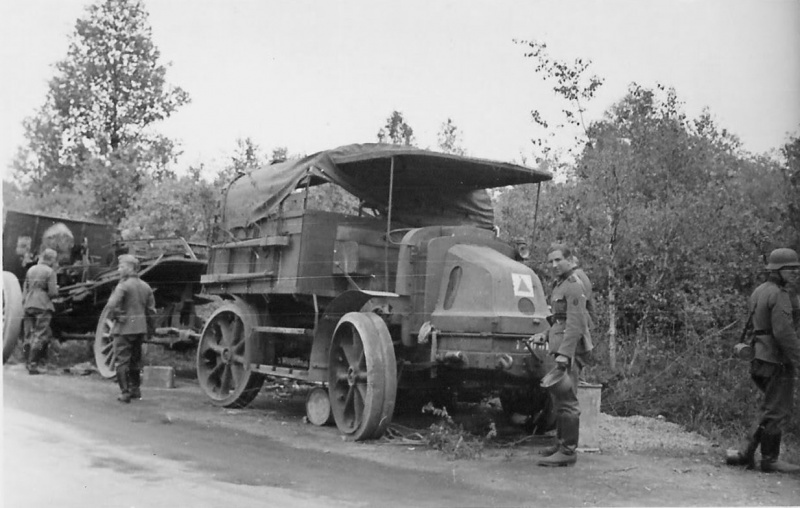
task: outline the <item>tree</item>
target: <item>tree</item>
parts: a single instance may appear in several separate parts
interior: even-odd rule
[[[791,230],[788,234],[786,245],[792,245],[796,250],[800,250],[800,134],[795,134],[790,139],[782,148],[781,152],[785,160],[783,172],[785,183],[782,187],[786,193],[786,208],[787,224]]]
[[[77,20],[66,58],[56,64],[56,74],[50,81],[45,103],[35,116],[25,121],[26,145],[20,148],[14,166],[18,175],[31,184],[31,190],[44,194],[54,189],[73,189],[77,182],[121,178],[134,187],[101,185],[90,187],[98,204],[115,199],[118,192],[131,196],[140,190],[145,177],[161,178],[169,173],[169,165],[175,158],[175,145],[152,128],[190,100],[185,91],[166,83],[166,66],[159,63],[160,53],[152,41],[152,32],[143,2],[139,0],[106,0],[89,6],[85,17]],[[118,211],[98,210],[98,216],[108,220],[119,220]]]
[[[278,163],[286,161],[289,157],[288,148],[284,146],[285,147],[279,147],[273,148],[272,153],[270,159],[270,164]]]
[[[190,168],[188,175],[180,177],[174,176],[167,176],[159,182],[149,181],[131,201],[128,214],[120,221],[120,228],[127,230],[127,236],[131,238],[166,237],[181,236],[189,240],[208,242],[214,214],[217,210],[218,191],[201,177],[201,168]]]
[[[269,162],[261,147],[251,138],[249,137],[236,139],[236,145],[233,154],[229,156],[229,162],[217,175],[215,179],[214,185],[221,189],[227,187],[235,178],[248,173]]]
[[[589,76],[587,72],[592,62],[577,58],[571,63],[552,58],[547,51],[547,44],[536,41],[514,41],[519,44],[528,45],[529,51],[523,55],[536,60],[535,72],[544,80],[553,84],[553,92],[568,104],[562,111],[567,124],[579,128],[579,134],[575,136],[568,158],[552,152],[553,148],[542,138],[532,140],[534,147],[541,150],[541,156],[536,160],[546,163],[557,170],[560,168],[568,176],[571,159],[581,153],[589,144],[590,133],[584,118],[586,102],[591,100],[603,83],[602,79],[594,75]],[[610,361],[613,370],[616,363],[616,306],[615,301],[617,284],[614,263],[608,265],[608,317],[609,329],[608,333]],[[607,201],[606,218],[609,224],[607,248],[613,260],[618,238],[617,232],[625,207],[613,208],[613,203],[620,202],[615,196]],[[541,127],[547,129],[549,124],[538,110],[533,110],[531,114],[533,121]]]
[[[462,134],[460,130],[453,122],[451,118],[448,118],[441,126],[438,135],[438,145],[442,152],[457,155],[466,155],[466,152],[462,146]]]
[[[385,126],[379,130],[377,135],[378,141],[382,143],[386,142],[400,145],[413,146],[415,145],[413,130],[406,122],[401,112],[394,111],[387,119]]]
[[[572,63],[553,58],[549,54],[545,43],[537,41],[524,41],[516,40],[513,42],[529,47],[528,52],[524,53],[524,57],[534,59],[536,63],[535,71],[543,80],[552,84],[552,89],[556,96],[566,102],[567,106],[562,109],[562,115],[567,124],[550,122],[539,110],[531,110],[531,117],[535,124],[544,129],[563,128],[567,125],[577,127],[579,133],[574,137],[572,149],[580,152],[586,141],[587,126],[584,117],[587,103],[592,100],[604,81],[595,75],[589,76],[587,72],[592,62],[577,57]],[[534,147],[540,152],[536,159],[540,161],[548,161],[553,167],[565,167],[565,162],[549,143],[546,138],[539,137],[532,140]]]

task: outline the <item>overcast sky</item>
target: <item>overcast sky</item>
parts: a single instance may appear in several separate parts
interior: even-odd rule
[[[448,117],[463,131],[466,151],[475,156],[515,161],[531,154],[529,139],[541,135],[529,118],[532,108],[555,114],[562,105],[533,71],[534,61],[522,57],[525,49],[512,39],[545,41],[553,57],[591,59],[593,72],[607,80],[587,114],[591,121],[624,95],[631,81],[653,88],[658,83],[674,87],[692,117],[708,106],[720,126],[739,136],[749,151],[762,152],[779,147],[790,133],[800,132],[800,0],[545,1],[407,0],[402,1],[146,0],[155,43],[170,66],[167,81],[186,90],[193,100],[165,123],[161,131],[180,142],[184,151],[179,166],[204,163],[210,171],[220,167],[234,150],[236,138],[250,137],[266,151],[285,145],[291,153],[309,153],[354,142],[374,142],[378,131],[393,110],[400,110],[413,128],[420,147],[435,147],[437,130]],[[22,120],[42,105],[55,62],[64,58],[76,18],[82,17],[89,0],[0,0],[0,168],[6,170],[23,137]]]

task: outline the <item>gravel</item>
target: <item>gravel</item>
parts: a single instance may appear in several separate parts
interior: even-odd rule
[[[698,434],[684,430],[680,425],[666,421],[663,417],[655,418],[640,416],[616,417],[601,413],[598,419],[598,434],[601,450],[616,453],[628,453],[650,451],[661,449],[676,453],[692,451],[696,452],[701,450],[706,452],[718,446],[706,438]]]

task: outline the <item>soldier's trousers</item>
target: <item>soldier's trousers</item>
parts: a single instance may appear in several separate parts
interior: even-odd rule
[[[792,412],[795,369],[792,365],[778,364],[754,359],[751,365],[751,378],[763,394],[763,399],[759,409],[759,416],[754,427],[762,427],[765,434],[775,435],[781,433]]]
[[[24,343],[29,347],[29,361],[34,364],[52,339],[52,334],[50,325],[52,318],[52,311],[38,308],[29,308],[24,311],[23,325],[24,331]]]
[[[117,380],[123,393],[136,392],[140,385],[140,374],[142,359],[142,344],[146,336],[145,334],[127,334],[125,335],[114,335],[113,344],[115,355],[115,364],[117,376]]]
[[[579,439],[580,406],[577,394],[579,379],[583,364],[582,359],[577,356],[571,363],[567,373],[571,380],[572,388],[565,393],[556,394],[551,392],[553,408],[556,418],[556,427],[558,443],[560,452],[567,455],[573,455],[576,451]]]

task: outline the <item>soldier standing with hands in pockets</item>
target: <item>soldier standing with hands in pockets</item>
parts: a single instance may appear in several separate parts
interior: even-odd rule
[[[121,278],[106,305],[108,316],[114,323],[112,330],[113,344],[116,361],[116,374],[121,393],[117,400],[123,403],[128,403],[133,399],[141,399],[140,378],[142,343],[148,337],[152,336],[155,330],[155,302],[153,292],[149,285],[138,277],[139,262],[133,255],[125,254],[118,257],[118,268]]]

